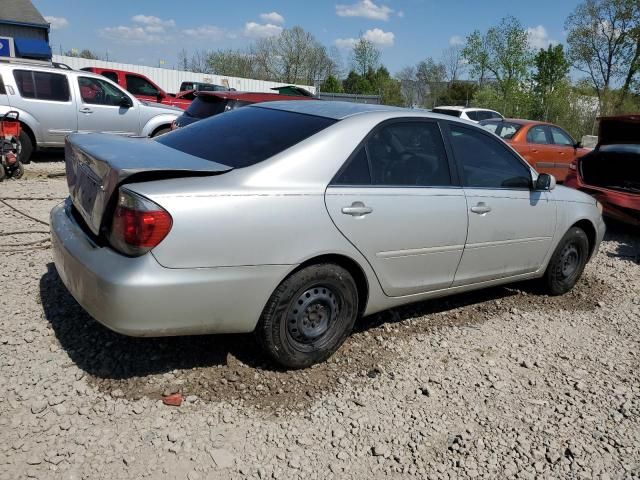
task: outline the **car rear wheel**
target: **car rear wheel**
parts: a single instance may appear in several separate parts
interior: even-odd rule
[[[162,135],[171,131],[171,128],[169,127],[163,127],[165,128],[160,128],[154,132],[153,131],[152,137],[156,137]]]
[[[589,242],[586,233],[581,229],[577,227],[572,227],[564,236],[558,245],[551,258],[543,279],[546,287],[551,295],[561,295],[571,290],[581,276],[587,262],[589,251]]]
[[[257,337],[267,354],[276,362],[285,367],[295,369],[307,367],[326,360],[340,347],[352,330],[358,311],[358,297],[356,284],[349,272],[335,264],[320,264],[310,266],[294,273],[282,282],[271,296],[263,312],[256,330]]]

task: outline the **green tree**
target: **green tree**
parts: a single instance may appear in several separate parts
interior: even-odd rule
[[[362,76],[365,76],[370,70],[375,71],[379,65],[381,54],[380,50],[369,40],[362,38],[360,38],[353,47],[352,58],[352,66],[355,71]]]
[[[435,107],[439,105],[447,87],[447,75],[445,66],[441,63],[435,61],[430,57],[420,62],[419,62],[416,68],[416,77],[421,93],[424,106],[431,108]]]
[[[66,56],[76,57],[81,58],[95,60],[99,60],[100,56],[96,53],[88,49],[84,49],[80,51],[73,49],[66,52],[65,53]]]
[[[548,121],[552,102],[558,98],[554,94],[562,85],[566,84],[570,67],[570,63],[565,56],[563,46],[559,44],[554,46],[550,46],[545,50],[541,48],[534,58],[535,70],[532,77],[534,84],[534,91],[537,101],[538,109],[537,116],[543,120]]]
[[[343,91],[342,86],[338,79],[334,75],[329,75],[321,85],[320,90],[321,92],[342,93]]]
[[[502,19],[498,25],[490,28],[484,35],[477,31],[472,33],[467,39],[463,55],[470,65],[473,75],[481,75],[481,83],[485,82],[487,73],[491,75],[502,98],[502,113],[518,110],[518,106],[514,102],[522,95],[519,91],[528,78],[530,68],[532,61],[532,54],[528,42],[528,36],[520,21],[510,16]]]
[[[343,82],[343,89],[345,93],[354,94],[375,94],[374,88],[371,83],[367,78],[352,70],[351,70]]]

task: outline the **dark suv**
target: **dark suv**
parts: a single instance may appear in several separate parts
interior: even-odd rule
[[[202,119],[222,113],[231,110],[255,103],[272,101],[295,100],[318,100],[313,97],[306,97],[294,95],[285,95],[277,93],[241,92],[234,91],[215,92],[201,91],[196,93],[193,101],[183,114],[178,117],[172,124],[172,129],[183,127]]]

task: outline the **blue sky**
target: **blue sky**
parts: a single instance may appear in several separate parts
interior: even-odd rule
[[[37,8],[52,23],[51,42],[54,51],[90,48],[115,61],[156,65],[163,59],[167,67],[176,64],[177,52],[184,48],[189,52],[200,49],[235,48],[246,46],[257,37],[278,33],[280,29],[298,25],[313,33],[324,45],[340,47],[344,63],[348,66],[350,43],[361,34],[377,43],[383,52],[382,60],[393,73],[405,66],[414,64],[428,56],[439,57],[443,49],[454,43],[459,42],[474,29],[484,30],[498,23],[502,17],[509,14],[517,17],[530,32],[530,42],[536,46],[565,41],[564,21],[578,4],[577,0],[345,0],[225,0],[190,0],[186,2],[171,0],[111,0],[107,2],[68,0],[32,0]]]

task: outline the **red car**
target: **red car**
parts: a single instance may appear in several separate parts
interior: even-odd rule
[[[513,119],[495,120],[480,121],[481,126],[499,136],[513,147],[527,162],[539,172],[553,175],[558,182],[563,182],[569,170],[569,165],[577,158],[589,152],[589,150],[585,149],[560,127],[549,123],[529,120]]]
[[[161,88],[146,76],[137,73],[113,69],[94,67],[87,67],[82,70],[99,74],[107,78],[116,83],[139,99],[151,103],[160,103],[185,109],[190,105],[193,97],[188,95],[193,93],[186,91],[176,95],[167,93]]]
[[[228,91],[218,91],[216,92],[206,91],[195,92],[195,97],[193,101],[186,111],[175,120],[172,125],[172,129],[183,127],[200,120],[221,113],[255,103],[272,101],[295,100],[318,100],[314,97],[273,93],[248,92]]]
[[[572,163],[565,184],[594,196],[603,206],[604,215],[635,226],[640,226],[640,114],[600,118],[598,143],[595,149]]]

